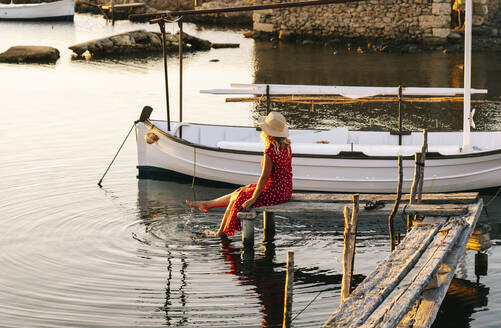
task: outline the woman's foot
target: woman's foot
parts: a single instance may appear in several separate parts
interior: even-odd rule
[[[186,204],[190,206],[190,207],[194,207],[198,208],[201,212],[206,213],[209,211],[209,207],[207,206],[207,202],[202,201],[198,202],[191,202],[190,200],[186,200]]]
[[[219,237],[222,239],[227,239],[228,237],[225,233],[221,231],[216,231],[218,232],[214,232],[214,236]]]

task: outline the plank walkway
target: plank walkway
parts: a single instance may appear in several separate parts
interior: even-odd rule
[[[459,260],[463,253],[481,212],[483,206],[481,198],[474,204],[467,205],[469,211],[466,215],[446,217],[430,217],[414,227],[400,245],[369,274],[366,278],[326,321],[322,327],[428,327],[432,324],[453,277]]]
[[[454,275],[459,260],[463,253],[483,208],[483,204],[477,193],[452,193],[448,194],[423,194],[422,204],[400,204],[398,214],[415,214],[426,217],[421,221],[417,222],[405,238],[388,257],[381,261],[378,265],[326,321],[321,327],[334,327],[423,328],[431,326]],[[329,213],[342,215],[345,206],[352,206],[352,194],[311,194],[295,193],[289,202],[277,205],[254,208],[250,211],[237,213],[243,224],[242,235],[244,244],[253,245],[254,231],[254,219],[262,212],[265,218],[264,229],[275,231],[275,222],[273,213]],[[397,195],[359,194],[360,209],[358,215],[381,216],[390,214]],[[383,207],[367,211],[363,206],[369,201],[380,201],[384,203]],[[402,202],[408,202],[409,195],[402,195]]]

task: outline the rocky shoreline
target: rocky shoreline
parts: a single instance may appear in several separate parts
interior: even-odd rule
[[[332,49],[333,52],[342,51],[361,54],[366,53],[386,52],[391,53],[414,53],[440,51],[444,53],[455,53],[464,51],[464,31],[454,31],[449,34],[445,41],[435,42],[408,42],[390,39],[358,38],[333,38],[329,37],[323,38],[311,35],[301,35],[266,32],[258,32],[254,31],[251,36],[257,40],[275,42],[292,42],[307,46],[320,46]],[[472,35],[472,52],[501,52],[501,26],[484,26],[473,28]]]

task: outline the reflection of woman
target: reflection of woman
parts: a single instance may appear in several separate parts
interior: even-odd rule
[[[210,208],[217,207],[228,206],[221,222],[220,228],[216,233],[217,236],[233,235],[235,230],[241,230],[240,222],[236,215],[242,208],[246,210],[252,206],[266,206],[278,204],[289,200],[292,194],[292,172],[291,161],[292,157],[286,122],[285,118],[279,113],[275,112],[271,112],[268,116],[259,118],[259,124],[262,130],[262,135],[265,145],[265,149],[262,161],[262,172],[257,184],[252,184],[239,188],[232,193],[212,200],[196,202],[186,201],[188,205],[199,208],[200,211],[207,212]]]
[[[262,318],[261,327],[282,327],[284,303],[284,294],[285,272],[279,270],[275,271],[277,264],[272,261],[275,254],[273,247],[266,249],[263,257],[258,256],[249,263],[242,261],[242,256],[240,252],[240,248],[233,248],[229,239],[222,239],[221,244],[221,250],[225,260],[230,266],[227,273],[238,276],[239,285],[252,285],[261,306],[260,310],[262,314]]]

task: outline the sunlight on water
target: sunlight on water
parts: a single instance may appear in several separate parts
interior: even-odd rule
[[[222,195],[232,190],[178,183],[136,179],[136,149],[132,135],[104,180],[102,190],[96,184],[144,104],[154,106],[153,118],[164,119],[165,103],[162,60],[158,55],[140,59],[72,60],[69,45],[133,29],[156,30],[156,26],[119,21],[113,26],[97,16],[77,15],[74,23],[23,23],[1,22],[0,52],[12,45],[50,45],[60,49],[61,57],[55,65],[0,65],[1,89],[0,151],[1,155],[0,196],[0,326],[13,327],[153,327],[157,326],[224,327],[280,327],[282,319],[286,250],[294,250],[296,268],[294,315],[300,312],[313,298],[318,299],[293,322],[296,327],[319,326],[338,305],[341,271],[343,221],[340,217],[295,215],[277,216],[277,239],[273,245],[256,245],[255,253],[242,251],[238,235],[227,241],[208,236],[219,226],[222,210],[204,214],[185,207],[184,199],[205,199]],[[225,88],[231,83],[274,83],[460,87],[463,79],[457,67],[462,61],[461,56],[437,54],[401,55],[332,55],[331,49],[261,42],[243,38],[241,31],[202,29],[186,23],[186,31],[213,41],[241,43],[239,49],[219,49],[186,55],[184,63],[184,117],[187,121],[250,126],[263,106],[246,103],[226,104],[223,97],[198,94],[200,89]],[[494,224],[493,247],[489,252],[489,276],[481,278],[480,286],[474,286],[473,253],[469,252],[462,262],[455,293],[448,296],[437,325],[446,327],[446,323],[456,317],[455,327],[494,327],[500,315],[501,259],[498,254],[501,204],[496,200],[481,220]],[[294,108],[279,105],[294,127],[366,126],[370,120],[391,129],[395,116],[395,107],[351,105],[343,108],[300,106]],[[361,281],[388,252],[386,218],[361,218],[356,260],[356,281]],[[406,127],[416,129],[435,124],[437,118],[445,128],[459,128],[461,107],[420,106],[409,109],[404,122]],[[474,59],[474,87],[490,89],[488,99],[499,99],[501,64],[490,54],[475,54]],[[477,111],[477,128],[487,130],[500,129],[500,106],[482,104]],[[178,59],[174,55],[169,58],[172,116],[178,116]],[[258,223],[256,240],[262,239],[262,225]],[[467,294],[473,292],[479,297],[474,299]]]

